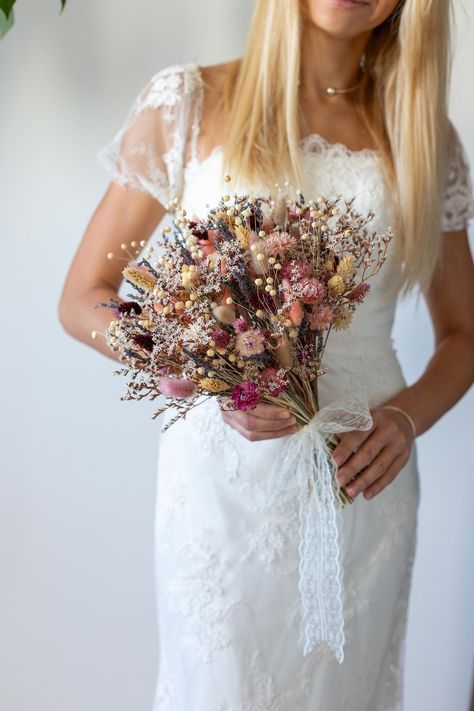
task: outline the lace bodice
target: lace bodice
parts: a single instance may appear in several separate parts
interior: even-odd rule
[[[164,205],[177,196],[188,209],[205,210],[205,203],[213,203],[225,190],[219,179],[221,147],[217,145],[205,159],[199,156],[198,144],[204,88],[200,67],[194,63],[164,68],[154,75],[135,100],[124,123],[112,141],[100,151],[98,158],[113,180],[126,187],[147,192]],[[355,151],[340,143],[330,143],[316,133],[301,139],[301,148],[304,167],[308,178],[314,177],[314,173],[327,173],[326,167],[330,162],[332,169],[329,173],[337,177],[337,188],[339,193],[347,178],[349,189],[354,186],[353,174],[373,172],[380,159],[378,151],[367,149]],[[469,219],[474,216],[474,207],[468,163],[457,131],[452,127],[450,158],[443,214],[443,231],[452,231],[465,228]],[[211,172],[214,176],[211,185],[199,179],[199,173],[209,178]],[[372,182],[371,189],[382,180],[377,168],[377,180]],[[309,179],[306,187],[311,191],[316,181]],[[380,198],[380,187],[376,192]],[[191,185],[194,179],[198,185]]]

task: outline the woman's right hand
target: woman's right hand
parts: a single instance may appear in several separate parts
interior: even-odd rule
[[[289,435],[294,434],[298,431],[298,427],[296,419],[286,408],[268,404],[260,404],[251,410],[244,411],[236,410],[224,410],[221,406],[221,411],[224,421],[232,427],[248,440],[253,442],[282,437]]]

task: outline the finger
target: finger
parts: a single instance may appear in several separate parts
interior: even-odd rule
[[[340,467],[336,477],[340,486],[344,486],[354,477],[366,467],[370,465],[381,451],[391,441],[391,435],[387,428],[377,428],[372,433],[361,445],[358,450],[347,459],[342,467]]]
[[[251,410],[251,414],[252,414],[256,417],[262,418],[268,420],[274,420],[287,419],[292,416],[290,411],[286,408],[282,406],[273,405],[264,403],[261,403]]]
[[[383,476],[381,477],[364,491],[363,496],[368,500],[373,498],[378,494],[389,484],[393,481],[408,461],[408,455],[404,452],[396,457]]]
[[[250,412],[233,411],[232,413],[228,413],[227,416],[238,423],[241,428],[248,431],[272,432],[287,428],[296,424],[296,420],[293,416],[289,418],[267,419],[256,417]]]
[[[342,466],[363,443],[370,435],[373,430],[365,431],[356,430],[346,433],[341,436],[340,441],[334,450],[332,456],[338,466]]]
[[[395,459],[401,454],[399,447],[391,442],[388,446],[384,447],[378,455],[374,459],[364,470],[346,489],[350,496],[354,498],[359,494],[365,491],[372,484],[385,475]]]
[[[255,417],[270,420],[287,420],[292,416],[290,411],[286,408],[282,406],[271,405],[265,403],[261,403],[247,413],[251,414]],[[234,410],[221,408],[223,412],[241,412]]]
[[[299,429],[297,425],[296,425],[275,431],[249,431],[242,427],[237,422],[233,428],[249,441],[253,442],[279,438],[295,434]]]

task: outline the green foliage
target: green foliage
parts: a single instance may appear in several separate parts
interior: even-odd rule
[[[0,39],[3,37],[13,24],[14,18],[11,12],[8,17],[0,10]]]
[[[0,0],[0,10],[2,10],[4,15],[7,19],[9,19],[14,3],[15,5],[15,0]]]
[[[0,0],[0,39],[3,37],[13,24],[14,20],[13,10],[16,0]],[[60,0],[61,8],[61,12],[63,11],[66,4],[67,0]]]

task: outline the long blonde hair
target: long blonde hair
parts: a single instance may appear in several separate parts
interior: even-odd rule
[[[449,0],[402,0],[394,15],[373,31],[365,53],[365,71],[360,95],[362,116],[377,148],[382,154],[385,172],[394,200],[398,244],[403,265],[403,289],[406,293],[417,284],[423,289],[429,285],[439,254],[441,242],[441,210],[446,168],[447,118],[447,92],[450,63],[450,30],[451,8]],[[234,177],[273,184],[284,172],[295,187],[303,184],[300,157],[299,87],[302,26],[303,19],[299,0],[257,0],[244,55],[229,77],[226,89],[228,126],[224,149],[224,166]]]

